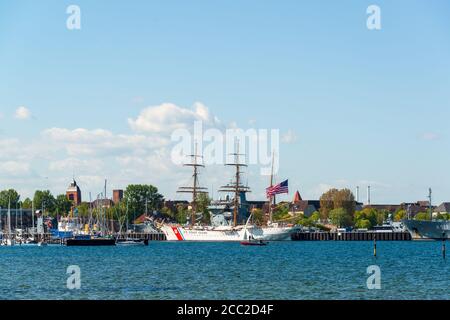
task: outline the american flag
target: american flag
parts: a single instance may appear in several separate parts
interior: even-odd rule
[[[273,186],[267,188],[266,191],[267,198],[270,198],[274,196],[275,195],[280,194],[289,193],[288,182],[288,180],[285,181],[280,183],[280,184]]]

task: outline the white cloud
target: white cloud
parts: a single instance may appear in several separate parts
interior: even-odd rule
[[[31,117],[31,113],[29,109],[23,106],[21,106],[17,108],[15,112],[15,118],[21,120],[26,120],[30,118]]]
[[[157,133],[170,133],[178,129],[186,129],[192,127],[195,121],[202,121],[205,126],[219,126],[220,122],[216,117],[212,115],[207,107],[201,103],[197,102],[192,109],[183,108],[171,103],[165,103],[158,106],[151,106],[144,109],[136,119],[129,118],[128,122],[131,128],[136,132]]]
[[[78,172],[98,172],[102,170],[104,166],[104,162],[99,159],[93,159],[85,160],[74,158],[66,158],[68,159],[59,160],[50,162],[49,167],[50,171],[59,171],[72,172],[72,170],[75,174]]]
[[[22,176],[30,173],[30,167],[29,163],[23,162],[9,161],[5,161],[7,162],[0,162],[0,173],[3,175],[18,176]]]
[[[166,145],[171,141],[168,138],[157,136],[134,135],[114,134],[107,130],[99,129],[91,130],[80,128],[72,130],[61,128],[52,128],[44,131],[43,136],[52,142],[57,144],[60,148],[64,148],[69,156],[76,156],[83,155],[88,156],[109,155],[120,154],[125,152],[140,153],[144,153],[148,150]]]
[[[285,133],[281,136],[281,140],[283,143],[290,144],[294,143],[299,139],[293,130],[289,130],[289,131]]]

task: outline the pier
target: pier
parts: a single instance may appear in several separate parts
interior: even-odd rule
[[[166,241],[166,236],[162,233],[132,233],[128,234],[122,233],[124,234],[114,234],[113,237],[117,239],[137,239],[153,241]],[[39,235],[39,239],[42,239],[49,244],[65,244],[65,239],[56,238],[50,233],[46,233],[42,235]],[[32,234],[24,233],[23,235],[23,239],[28,239],[26,238],[32,237]],[[19,245],[21,243],[16,243]]]
[[[292,241],[371,241],[375,240],[380,241],[411,241],[412,239],[410,233],[406,232],[348,232],[344,233],[330,232],[300,232],[293,234]]]

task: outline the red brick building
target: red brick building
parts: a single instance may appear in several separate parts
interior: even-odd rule
[[[66,192],[66,195],[69,200],[72,201],[73,205],[76,206],[80,205],[82,201],[81,195],[81,191],[77,184],[75,180],[73,180],[73,181],[69,186]]]
[[[113,190],[113,201],[115,205],[116,203],[116,205],[121,202],[124,196],[124,191],[122,190]]]

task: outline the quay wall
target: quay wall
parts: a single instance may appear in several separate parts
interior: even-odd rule
[[[345,233],[327,232],[299,232],[292,235],[292,240],[297,241],[371,241],[375,240],[380,241],[411,241],[412,239],[410,233],[406,232],[385,232],[381,233],[377,232],[349,232]]]

